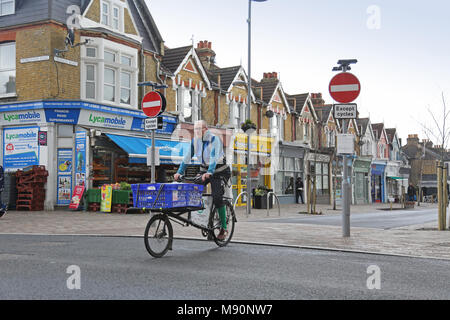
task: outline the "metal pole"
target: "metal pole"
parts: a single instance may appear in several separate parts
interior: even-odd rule
[[[443,230],[447,229],[446,228],[446,218],[447,212],[448,198],[447,181],[448,169],[446,164],[445,163],[441,163],[443,164],[443,175],[442,179],[443,187],[443,206],[442,210],[443,218]]]
[[[155,183],[155,162],[155,131],[153,128],[151,136],[152,143],[151,150],[151,182],[152,184]]]
[[[251,5],[252,1],[250,0],[249,1],[248,24],[248,86],[247,91],[248,89],[247,114],[247,119],[251,119],[250,113],[251,95]],[[247,215],[251,214],[251,190],[250,167],[250,133],[247,136]]]
[[[342,192],[343,196],[342,215],[342,227],[343,237],[350,237],[350,213],[349,190],[349,180],[348,167],[347,163],[348,159],[346,155],[343,155],[343,171]],[[347,132],[347,121],[343,119],[344,129],[344,134],[348,133]]]

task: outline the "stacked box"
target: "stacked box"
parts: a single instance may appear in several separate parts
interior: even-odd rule
[[[16,183],[17,193],[16,208],[17,210],[40,211],[44,210],[45,192],[45,185],[47,181],[48,173],[44,166],[39,166],[35,165],[16,171]]]
[[[202,207],[202,194],[204,189],[204,185],[177,183],[172,184],[137,184],[131,185],[133,196],[133,201],[134,207],[141,208],[169,209],[172,208],[195,207]]]

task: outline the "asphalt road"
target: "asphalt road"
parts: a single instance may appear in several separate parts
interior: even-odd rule
[[[154,259],[146,252],[142,238],[66,236],[0,235],[0,300],[17,299],[54,299],[58,300],[75,299],[168,299],[183,300],[236,299],[240,300],[271,299],[289,300],[294,299],[450,299],[449,279],[450,261],[325,251],[232,243],[225,248],[219,248],[212,242],[175,239],[173,249],[163,259]],[[369,290],[366,284],[371,275],[366,272],[371,264],[380,267],[380,289]],[[68,289],[67,282],[73,285],[79,284],[81,289]],[[80,273],[68,267],[76,265]],[[79,282],[73,277],[79,273]]]
[[[352,227],[356,227],[382,229],[389,229],[414,225],[417,225],[437,221],[438,215],[437,208],[420,210],[399,210],[387,211],[381,210],[371,213],[364,213],[350,214],[350,222]],[[289,223],[308,224],[321,225],[342,226],[342,214],[334,214],[336,215],[318,216],[313,216],[301,215],[297,218],[265,219],[264,222],[282,223]],[[255,222],[262,222],[262,220],[259,221],[255,220]]]

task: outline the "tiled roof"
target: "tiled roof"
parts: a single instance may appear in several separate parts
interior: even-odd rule
[[[270,103],[271,99],[272,98],[277,87],[279,83],[279,80],[275,79],[276,80],[263,81],[259,82],[258,87],[262,87],[263,89],[263,95],[262,100],[267,103]]]
[[[314,108],[319,119],[323,124],[326,124],[328,121],[329,115],[331,111],[332,107],[331,105],[325,105],[323,106],[317,106]]]
[[[394,128],[388,128],[390,129],[385,129],[387,137],[388,137],[388,142],[391,143],[392,143],[396,132],[396,129]]]
[[[361,132],[360,133],[362,136],[366,134],[367,129],[369,122],[369,118],[358,118],[357,120],[356,118],[357,125],[361,128]]]
[[[372,129],[374,132],[378,140],[379,139],[380,139],[382,131],[383,131],[384,125],[383,123],[378,123],[376,124],[372,124]]]
[[[220,85],[221,89],[226,90],[228,90],[230,87],[237,74],[241,68],[241,66],[233,66],[235,67],[221,68],[212,70],[208,72],[209,76],[210,76],[211,80],[218,84],[218,76],[220,73]]]
[[[186,56],[192,48],[192,46],[185,46],[187,47],[182,47],[171,49],[166,49],[162,60],[162,64],[169,70],[173,73],[176,71]]]
[[[296,101],[296,112],[300,113],[302,110],[309,95],[309,93],[303,93],[305,94],[287,95],[287,97],[297,100]]]
[[[81,8],[82,15],[91,1],[87,0],[60,0],[56,1],[52,0],[16,0],[15,13],[11,15],[0,16],[0,28],[37,22],[52,20],[61,23],[65,25],[69,16],[66,11],[70,5],[76,5]],[[133,17],[140,36],[143,37],[143,45],[145,49],[155,52],[160,52],[159,44],[163,41],[144,0],[136,0],[136,4],[140,7],[140,10],[147,22],[150,34],[148,34],[144,25],[135,6],[135,1],[128,1],[130,12]],[[107,32],[113,34],[110,30],[104,29]]]

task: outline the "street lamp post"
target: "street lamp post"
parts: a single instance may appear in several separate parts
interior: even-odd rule
[[[251,120],[250,110],[251,106],[251,92],[252,88],[251,75],[251,15],[252,1],[259,2],[264,2],[268,0],[249,0],[248,18],[247,23],[248,21],[248,86],[247,109],[247,120]],[[250,132],[247,135],[247,217],[251,212],[251,190],[250,167]]]

